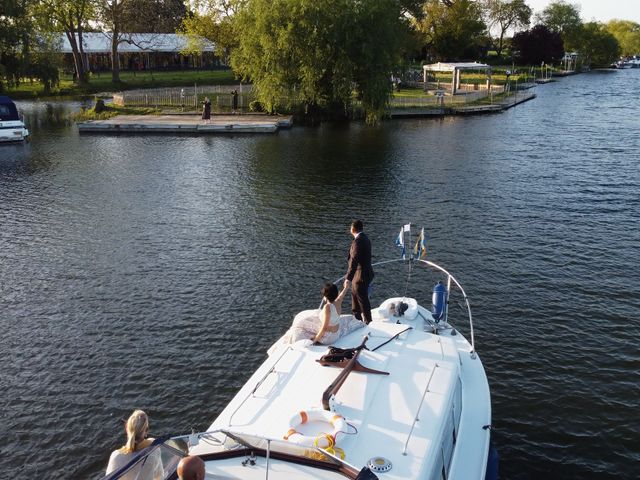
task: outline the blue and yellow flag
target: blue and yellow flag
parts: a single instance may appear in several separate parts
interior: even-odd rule
[[[414,254],[417,258],[422,259],[426,258],[426,252],[427,254],[425,243],[425,235],[424,228],[422,228],[415,245],[413,251]]]

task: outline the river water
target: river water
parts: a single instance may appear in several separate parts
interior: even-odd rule
[[[399,255],[393,241],[401,224],[412,222],[427,229],[429,257],[448,268],[460,280],[472,302],[477,349],[485,365],[492,391],[494,441],[501,455],[501,476],[505,479],[592,479],[637,478],[640,471],[640,144],[639,100],[640,70],[576,75],[538,88],[538,98],[501,114],[461,118],[396,120],[371,128],[358,123],[294,129],[267,136],[82,136],[64,117],[74,103],[20,103],[34,136],[31,144],[0,146],[0,435],[0,469],[4,478],[99,478],[111,450],[124,443],[122,421],[136,407],[150,414],[152,435],[205,429],[265,357],[267,348],[284,332],[297,311],[318,306],[320,283],[343,275],[349,243],[348,224],[353,217],[363,217],[378,261]],[[425,303],[430,297],[430,283],[412,284],[412,294]],[[390,293],[374,290],[374,305]]]

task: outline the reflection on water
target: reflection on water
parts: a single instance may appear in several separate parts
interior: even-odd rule
[[[318,306],[320,285],[343,274],[349,242],[347,228],[352,217],[364,217],[377,261],[398,255],[393,243],[399,225],[410,222],[427,226],[429,256],[455,273],[470,297],[476,323],[476,346],[491,380],[495,439],[501,453],[503,478],[614,479],[640,460],[638,441],[638,319],[640,275],[632,266],[638,263],[639,155],[636,109],[640,70],[579,76],[539,87],[537,99],[499,115],[386,122],[377,128],[357,124],[294,129],[271,136],[80,136],[66,117],[79,103],[18,103],[33,134],[31,144],[0,146],[0,340],[1,435],[10,440],[0,447],[0,468],[10,477],[97,477],[105,468],[109,452],[124,442],[121,421],[136,407],[150,413],[152,435],[205,429],[264,358],[267,347],[283,333],[297,311]],[[394,273],[380,270],[373,298],[374,305],[405,287],[382,285]],[[424,302],[430,298],[431,278],[411,283],[408,292]]]

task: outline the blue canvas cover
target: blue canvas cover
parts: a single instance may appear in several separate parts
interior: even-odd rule
[[[16,106],[10,98],[6,96],[0,96],[0,121],[13,121],[20,120]]]

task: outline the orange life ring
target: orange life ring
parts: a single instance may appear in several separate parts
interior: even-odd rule
[[[342,416],[330,411],[322,410],[310,410],[308,411],[301,411],[293,416],[289,422],[289,429],[283,438],[296,444],[307,447],[312,447],[316,446],[325,449],[334,447],[336,440],[336,436],[338,432],[347,432],[347,427],[346,420]],[[330,424],[332,428],[332,432],[322,432],[316,435],[304,435],[297,430],[298,427],[308,422],[313,422],[315,421]]]

